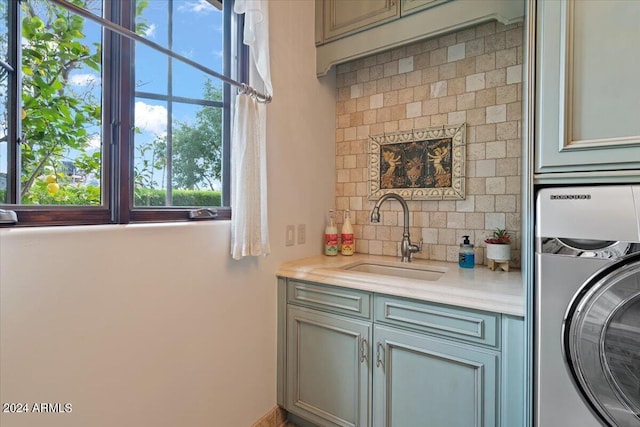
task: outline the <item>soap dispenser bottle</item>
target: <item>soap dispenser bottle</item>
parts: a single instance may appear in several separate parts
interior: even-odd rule
[[[354,254],[355,250],[354,233],[350,217],[350,211],[345,209],[344,216],[344,222],[341,231],[341,254],[344,255],[349,256]]]
[[[332,256],[336,256],[338,253],[338,242],[337,227],[335,221],[334,209],[329,210],[329,215],[328,222],[325,229],[325,242],[324,251],[325,255]]]
[[[463,238],[463,242],[460,246],[459,255],[459,266],[462,268],[474,268],[475,262],[474,245],[469,242],[469,236],[465,235]]]

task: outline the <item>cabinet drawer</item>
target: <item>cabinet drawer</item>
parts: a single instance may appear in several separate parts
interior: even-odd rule
[[[370,293],[356,290],[327,286],[292,280],[289,280],[287,290],[287,302],[290,303],[337,313],[369,319],[371,318],[371,308],[372,298]]]
[[[375,322],[390,324],[439,335],[450,337],[469,342],[482,344],[498,348],[500,331],[500,314],[455,307],[414,300],[409,300],[376,294],[375,301]]]

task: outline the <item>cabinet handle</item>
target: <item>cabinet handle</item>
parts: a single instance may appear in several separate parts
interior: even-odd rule
[[[368,343],[366,339],[367,338],[361,338],[360,343],[360,363],[364,362],[367,358]]]
[[[384,366],[384,364],[380,357],[382,352],[384,351],[383,346],[381,342],[378,342],[376,346],[376,365],[377,367]]]

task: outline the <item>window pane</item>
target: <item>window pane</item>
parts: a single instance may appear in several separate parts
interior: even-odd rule
[[[168,109],[169,103],[140,99],[135,102],[136,118],[135,163],[134,167],[135,183],[135,206],[221,206],[221,179],[222,111],[220,107],[206,106],[172,102],[173,116],[170,133],[167,125]],[[219,89],[208,82],[207,91],[212,98]]]
[[[222,86],[219,80],[189,65],[148,48],[138,43],[136,47],[136,134],[134,146],[135,198],[134,206],[221,206],[222,127]],[[223,55],[223,13],[206,1],[170,1],[152,2],[136,16],[136,27],[138,32],[151,40],[222,74]]]
[[[21,199],[23,204],[57,205],[101,205],[100,181],[102,165],[102,114],[101,29],[99,25],[71,13],[45,0],[30,0],[22,5],[22,120],[21,167]],[[81,6],[102,17],[101,1],[81,0]]]
[[[8,71],[0,65],[0,203],[7,203],[7,180],[8,158],[7,146],[8,128]],[[8,41],[8,0],[0,0],[0,59],[7,63]]]

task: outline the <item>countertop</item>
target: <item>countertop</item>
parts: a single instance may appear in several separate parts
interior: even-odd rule
[[[351,256],[327,256],[321,255],[287,262],[280,266],[277,276],[379,293],[500,313],[517,316],[524,316],[524,300],[521,270],[506,272],[500,270],[492,271],[483,265],[470,269],[460,268],[457,263],[422,260],[415,260],[409,265],[431,267],[444,272],[438,280],[430,281],[402,278],[393,276],[344,270],[345,266],[363,263],[378,263],[397,266],[402,264],[397,257],[381,256],[362,254],[355,254]]]

